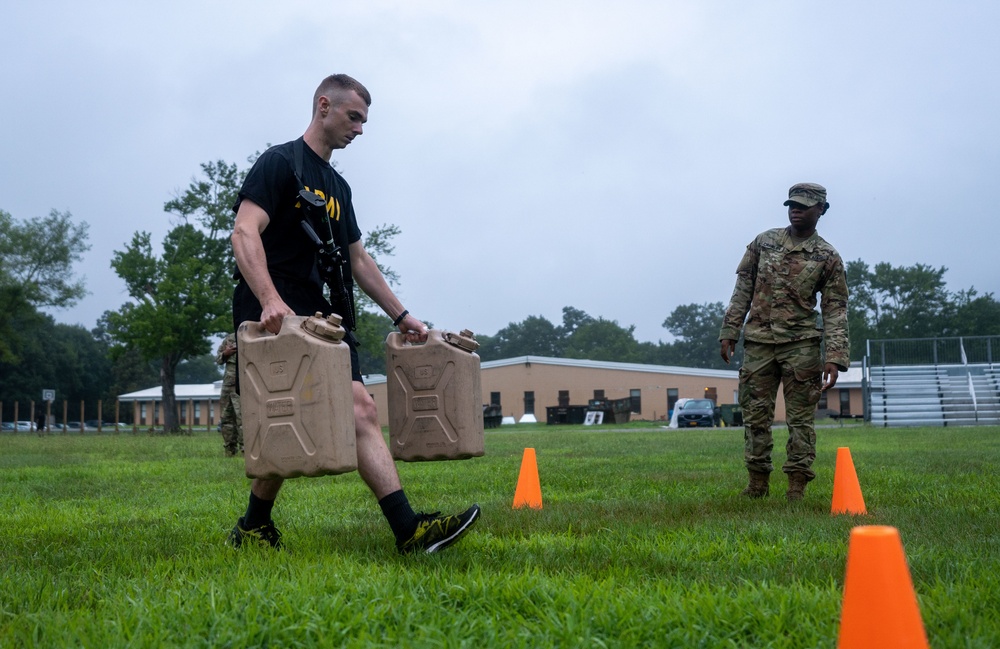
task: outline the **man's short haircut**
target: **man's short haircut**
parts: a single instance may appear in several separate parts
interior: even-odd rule
[[[337,103],[330,97],[337,91],[346,91],[353,90],[365,101],[366,105],[370,107],[371,103],[371,96],[369,92],[360,82],[345,74],[334,74],[326,78],[321,82],[314,95],[312,111],[314,115],[318,107],[318,101],[321,96],[327,96],[333,103]]]

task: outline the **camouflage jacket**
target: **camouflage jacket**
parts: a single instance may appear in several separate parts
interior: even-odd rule
[[[236,344],[236,335],[231,333],[220,343],[215,360],[218,365],[224,365],[223,386],[234,386],[236,382],[236,375],[238,367],[238,358],[236,352],[225,357],[224,352],[228,346]]]
[[[794,243],[787,228],[776,228],[760,234],[749,244],[737,270],[737,282],[720,331],[720,340],[738,340],[745,323],[744,339],[756,342],[778,344],[813,338],[824,338],[826,360],[845,370],[849,367],[849,345],[847,315],[848,290],[844,265],[838,252],[816,233],[798,245]],[[816,309],[817,293],[821,294],[822,328],[818,323]]]
[[[229,371],[231,367],[235,368],[237,361],[237,355],[234,353],[228,356],[223,354],[228,347],[236,344],[236,338],[235,334],[229,333],[226,337],[220,344],[217,351],[215,362],[220,365],[226,365],[226,371]]]

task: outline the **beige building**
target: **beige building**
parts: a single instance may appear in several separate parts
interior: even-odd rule
[[[175,384],[175,400],[179,422],[182,427],[195,426],[214,426],[220,422],[219,402],[222,380],[209,384]],[[162,390],[161,385],[140,391],[119,395],[118,400],[123,413],[127,407],[132,410],[132,418],[138,428],[162,426],[164,419],[162,409]]]
[[[482,404],[501,404],[503,415],[517,422],[534,419],[539,422],[546,422],[546,408],[575,405],[586,406],[591,399],[632,399],[632,420],[667,420],[669,410],[679,398],[709,398],[720,404],[736,403],[738,376],[737,371],[704,369],[530,356],[523,357],[484,362],[481,366]],[[383,425],[388,425],[385,376],[369,376],[365,382],[377,405]],[[780,405],[780,418],[784,417],[783,401]]]
[[[711,398],[719,405],[737,403],[738,372],[734,370],[719,370],[528,356],[481,363],[482,404],[500,404],[505,418],[546,422],[546,408],[561,406],[585,406],[592,399],[632,399],[632,420],[667,420],[669,411],[678,398]],[[218,405],[221,384],[221,380],[211,385],[177,385],[175,389],[179,419],[182,426],[218,425],[219,418]],[[855,364],[846,372],[841,373],[836,387],[829,391],[819,405],[820,412],[856,416],[863,414],[860,364]],[[162,426],[162,391],[157,387],[119,396],[122,408],[132,408],[138,426]],[[381,426],[388,426],[388,411],[386,377],[382,375],[365,376],[365,384],[377,404]],[[775,415],[776,421],[783,421],[785,416],[783,397],[779,389]]]

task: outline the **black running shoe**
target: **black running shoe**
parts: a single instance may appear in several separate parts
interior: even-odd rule
[[[449,546],[459,540],[464,533],[478,520],[480,513],[480,507],[474,504],[466,511],[458,515],[441,516],[439,512],[428,514],[419,513],[417,529],[407,541],[397,543],[397,548],[400,554],[408,554],[419,550],[425,553],[435,553]]]
[[[266,543],[276,550],[281,550],[283,546],[280,540],[281,534],[274,524],[272,520],[261,526],[250,529],[244,528],[244,517],[240,517],[230,534],[227,541],[235,548],[240,549],[245,542],[252,542],[261,545]]]

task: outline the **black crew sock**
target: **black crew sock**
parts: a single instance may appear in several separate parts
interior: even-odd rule
[[[417,529],[417,516],[412,509],[404,492],[401,488],[379,500],[379,505],[392,530],[397,542],[407,541]]]
[[[258,498],[251,490],[248,507],[244,516],[244,529],[252,529],[260,527],[271,521],[271,512],[274,504],[274,500],[266,500]]]

